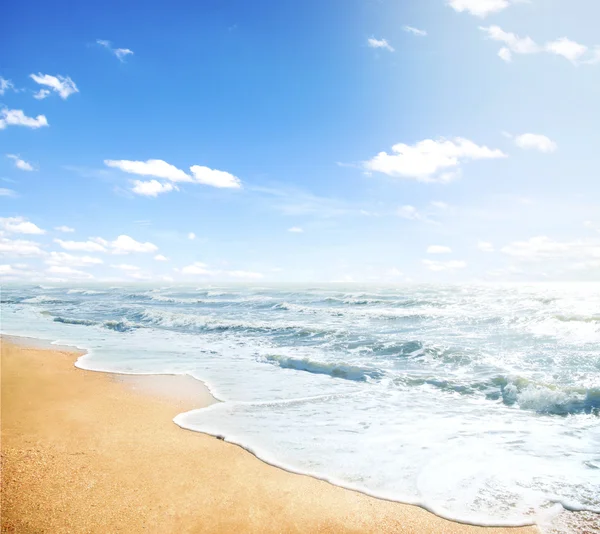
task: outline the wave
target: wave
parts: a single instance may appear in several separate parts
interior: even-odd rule
[[[119,320],[112,320],[104,321],[101,325],[105,328],[119,332],[127,332],[140,327],[140,325],[135,324],[131,322],[126,319]]]
[[[340,378],[348,380],[359,381],[379,380],[386,374],[377,368],[356,366],[341,362],[331,362],[333,363],[315,361],[307,358],[302,359],[278,355],[267,355],[262,358],[266,362],[280,367],[284,369],[290,369],[309,372],[315,374],[321,374],[328,375],[335,378]]]
[[[53,318],[53,321],[65,324],[79,325],[86,326],[92,326],[97,324],[95,321],[80,319],[57,316]]]
[[[20,301],[21,303],[32,304],[56,304],[65,303],[66,301],[57,298],[44,295],[27,298]]]
[[[72,294],[93,295],[104,294],[107,292],[103,291],[84,289],[69,289],[66,294]]]
[[[134,314],[134,319],[142,323],[169,328],[217,331],[250,331],[274,333],[279,332],[290,332],[296,335],[308,335],[312,336],[328,332],[320,327],[310,327],[306,325],[293,323],[285,323],[270,321],[250,321],[216,318],[215,316],[178,313],[157,309],[148,309]]]

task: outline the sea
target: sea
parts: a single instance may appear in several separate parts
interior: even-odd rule
[[[600,284],[435,285],[383,287],[333,284],[316,287],[168,286],[110,284],[21,286],[4,284],[1,291],[1,333],[33,337],[87,350],[75,365],[88,370],[140,374],[187,374],[205,382],[219,403],[177,415],[173,422],[187,429],[222,436],[271,464],[384,499],[419,505],[444,518],[478,525],[539,525],[543,532],[600,532]]]

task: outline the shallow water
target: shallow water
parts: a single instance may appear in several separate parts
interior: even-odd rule
[[[85,348],[90,352],[77,363],[82,368],[129,373],[186,373],[205,381],[223,403],[177,416],[176,423],[187,428],[226,436],[271,463],[378,496],[421,505],[442,516],[472,523],[501,525],[539,523],[550,531],[567,531],[579,515],[591,526],[600,512],[600,285],[572,285],[522,286],[410,286],[398,288],[327,287],[323,288],[107,287],[72,288],[59,286],[5,287],[2,291],[2,332],[47,338]],[[564,520],[563,510],[582,511]]]

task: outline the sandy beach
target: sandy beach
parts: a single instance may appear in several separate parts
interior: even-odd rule
[[[473,527],[444,520],[418,507],[379,500],[308,477],[293,474],[265,464],[241,448],[206,435],[180,429],[171,420],[178,413],[215,402],[203,384],[188,377],[115,375],[78,370],[73,364],[79,354],[70,350],[41,348],[32,341],[4,337],[1,350],[2,532],[21,533],[155,532],[166,533],[205,532],[352,532],[535,533],[536,527],[515,529]]]

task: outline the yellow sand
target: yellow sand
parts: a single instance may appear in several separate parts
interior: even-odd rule
[[[209,436],[180,429],[171,420],[178,413],[211,401],[202,384],[189,378],[171,377],[158,383],[160,377],[119,378],[114,375],[79,370],[72,366],[78,354],[67,351],[25,347],[3,338],[1,356],[2,532],[27,533],[119,533],[254,532],[258,533],[285,532],[444,532],[535,533],[538,529],[482,529],[446,521],[417,507],[382,501],[305,476],[294,475],[266,464],[242,449]]]

